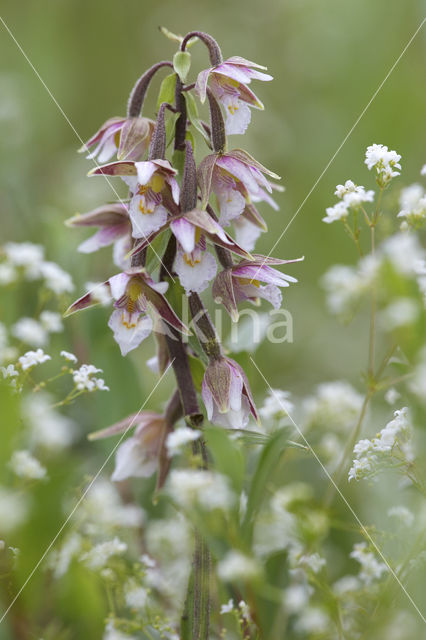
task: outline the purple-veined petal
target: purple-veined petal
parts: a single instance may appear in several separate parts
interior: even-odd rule
[[[133,244],[132,239],[130,233],[126,234],[115,241],[113,248],[113,258],[114,264],[118,267],[123,271],[131,267],[131,259],[128,254],[131,249]]]
[[[176,179],[172,176],[167,179],[170,186],[173,200],[175,204],[179,204],[180,192],[179,184],[178,183]]]
[[[266,265],[244,264],[246,265],[239,265],[233,269],[233,276],[260,281],[281,286],[289,286],[288,282],[297,282],[297,279],[281,272]]]
[[[91,226],[101,227],[104,226],[114,226],[123,223],[128,220],[128,213],[127,208],[124,204],[118,203],[112,203],[114,204],[103,205],[89,212],[81,214],[79,213],[66,220],[65,224],[70,227]]]
[[[116,300],[120,299],[126,292],[126,288],[131,276],[124,272],[115,275],[110,278],[108,282],[110,287],[112,297]]]
[[[132,226],[132,234],[134,238],[146,238],[151,234],[161,228],[166,222],[168,214],[166,209],[161,205],[154,206],[152,205],[148,205],[153,208],[152,213],[146,212],[144,214],[142,210],[147,211],[145,195],[135,194],[130,202],[129,213]]]
[[[170,221],[170,227],[173,233],[181,246],[186,253],[190,253],[194,250],[195,246],[195,240],[196,230],[195,226],[183,217],[176,220]]]
[[[258,423],[259,419],[257,411],[251,391],[249,383],[247,377],[243,368],[235,361],[229,358],[227,358],[228,363],[232,365],[234,368],[238,370],[242,378],[243,384],[243,392],[247,399],[250,407],[250,411],[253,416]]]
[[[211,280],[215,277],[217,270],[216,260],[211,254],[206,251],[201,251],[198,262],[191,262],[191,256],[187,256],[183,251],[178,251],[174,263],[174,268],[179,278],[179,280],[186,292],[188,296],[190,292],[195,292],[200,293],[207,288]]]
[[[146,299],[163,321],[170,325],[182,333],[186,334],[190,333],[187,327],[180,320],[164,296],[153,288],[145,281],[141,281],[141,288]]]
[[[231,157],[238,160],[242,163],[250,167],[256,168],[263,173],[276,180],[280,180],[280,176],[276,174],[268,169],[249,154],[247,151],[238,148],[227,152],[226,157]]]
[[[131,477],[149,477],[156,471],[157,465],[157,460],[147,455],[142,443],[136,437],[131,437],[121,444],[118,448],[116,453],[115,466],[111,479],[116,482],[124,480]]]
[[[170,175],[173,176],[177,174],[177,170],[173,168],[169,161],[164,159],[155,159],[152,161],[156,166],[157,168]]]
[[[99,153],[98,157],[98,161],[101,163],[108,162],[116,153],[117,149],[117,145],[115,139],[115,133],[113,133],[104,141],[103,146]],[[92,157],[94,156],[90,154]]]
[[[198,97],[203,104],[206,98],[207,90],[208,79],[212,69],[209,68],[202,71],[198,74],[195,86],[195,92]]]
[[[144,117],[133,117],[126,120],[122,128],[117,156],[118,160],[129,159],[135,159],[141,155],[148,147],[155,124],[152,120]]]
[[[120,238],[128,234],[129,228],[127,221],[124,224],[122,223],[118,225],[100,228],[95,234],[79,245],[78,251],[84,253],[91,253],[103,247],[108,246]]]
[[[235,231],[235,237],[238,244],[248,251],[252,251],[258,238],[262,232],[262,229],[257,225],[252,223],[252,222],[241,216],[234,220],[233,223]]]
[[[210,154],[203,159],[200,163],[197,172],[197,178],[200,189],[202,204],[202,208],[204,209],[208,202],[211,190],[212,185],[213,173],[217,160],[219,156],[216,154]]]
[[[226,118],[225,127],[227,135],[244,134],[251,120],[251,112],[249,107],[240,100],[237,100],[237,104],[232,105],[232,110],[230,109],[231,105],[223,102],[226,108]]]
[[[98,167],[96,167],[90,171],[89,170],[88,176],[102,175],[113,176],[137,176],[137,171],[134,162],[130,161],[117,161]]]
[[[240,160],[229,155],[223,155],[218,158],[217,165],[224,169],[241,181],[246,188],[251,193],[256,193],[259,187],[257,182],[250,170],[249,166],[242,162]]]
[[[239,371],[228,362],[228,367],[229,365],[231,373],[230,394],[229,396],[230,400],[230,405],[229,403],[230,410],[238,412],[241,408],[241,402],[243,385],[243,381]]]
[[[100,303],[99,296],[94,295],[93,290],[81,297],[73,303],[69,307],[64,314],[64,318],[76,312],[96,305]],[[100,286],[110,288],[110,281],[106,281]]]
[[[139,314],[141,312],[129,313],[125,310],[119,309],[115,309],[112,313],[109,320],[108,325],[112,330],[114,334],[114,338],[120,347],[121,353],[124,356],[132,350],[138,347],[143,340],[151,334],[153,324],[152,320],[149,316]]]
[[[211,420],[213,413],[213,397],[205,379],[203,379],[201,390],[201,393],[204,404],[205,405],[208,419]]]
[[[234,293],[234,287],[232,277],[232,273],[230,269],[226,269],[218,274],[213,284],[212,290],[212,294],[216,302],[223,304],[234,322],[237,322],[239,317],[237,306]]]
[[[79,153],[83,153],[86,152],[87,148],[92,146],[100,140],[106,132],[108,128],[116,124],[124,122],[124,118],[120,117],[112,117],[105,122],[101,126],[91,138],[79,149]]]
[[[239,56],[232,56],[225,61],[227,64],[240,65],[247,67],[252,67],[263,70],[267,70],[267,67],[263,66]]]
[[[221,358],[216,360],[211,360],[204,374],[204,380],[210,391],[213,397],[213,401],[220,413],[224,413],[229,410],[230,402],[231,371],[225,358]]]

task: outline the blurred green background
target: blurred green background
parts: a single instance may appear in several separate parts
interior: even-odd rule
[[[257,251],[267,254],[420,24],[426,12],[426,3],[421,0],[279,0],[195,1],[79,0],[41,0],[37,2],[2,0],[2,17],[76,130],[70,126],[4,27],[0,25],[1,241],[28,241],[45,244],[47,259],[56,261],[74,276],[78,296],[87,280],[103,280],[114,271],[108,249],[91,256],[76,254],[75,248],[88,234],[64,228],[64,220],[78,211],[84,212],[114,197],[104,180],[84,177],[92,165],[75,151],[81,146],[77,134],[85,141],[108,116],[124,115],[128,94],[138,76],[152,63],[173,56],[175,46],[157,31],[160,24],[179,34],[194,29],[208,31],[219,41],[225,57],[237,54],[267,66],[275,82],[258,84],[254,89],[267,108],[264,113],[255,111],[246,136],[235,136],[230,144],[243,147],[283,177],[286,192],[278,197],[281,211],[260,208],[271,230],[260,238]],[[254,357],[273,387],[291,390],[296,396],[308,393],[319,382],[345,377],[359,387],[359,374],[366,364],[367,325],[362,316],[348,329],[328,317],[318,278],[335,262],[354,264],[357,254],[340,226],[323,224],[324,209],[335,202],[335,185],[349,179],[374,189],[373,179],[363,163],[365,148],[372,143],[384,143],[402,155],[401,187],[419,179],[420,168],[426,161],[424,130],[426,107],[425,77],[426,31],[423,27],[275,249],[276,257],[292,258],[305,255],[305,261],[286,269],[300,280],[285,293],[284,304],[294,318],[294,343],[277,345],[264,344]],[[84,430],[93,431],[136,410],[154,386],[154,378],[143,362],[155,352],[152,340],[123,360],[106,324],[108,310],[100,309],[67,320],[69,343],[66,347],[77,352],[82,360],[104,368],[104,377],[113,392],[84,399],[76,411]],[[150,399],[150,408],[158,409],[174,387],[171,374]],[[267,389],[248,358],[244,363],[256,396],[261,399]],[[48,543],[60,518],[60,498],[62,487],[58,485],[58,501],[50,532],[39,523],[37,531]],[[207,66],[206,52],[200,43],[193,47],[194,71]],[[26,297],[17,300],[16,317],[33,313]],[[150,91],[144,114],[150,115],[155,104],[156,90]],[[0,303],[0,316],[10,314],[4,301]],[[395,206],[396,190],[388,195],[389,205]]]

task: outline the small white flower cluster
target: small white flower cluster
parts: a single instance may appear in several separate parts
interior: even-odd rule
[[[315,574],[319,573],[326,564],[326,560],[319,555],[320,554],[316,553],[310,554],[305,554],[300,557],[298,561],[299,565],[309,569]]]
[[[387,513],[388,517],[396,518],[403,525],[409,528],[413,525],[414,521],[414,514],[406,507],[402,505],[397,505],[390,508]]]
[[[261,570],[257,560],[237,550],[233,550],[228,552],[224,558],[217,564],[217,572],[219,577],[226,582],[252,580],[260,575]]]
[[[388,569],[386,565],[378,560],[373,552],[369,550],[366,543],[364,542],[355,544],[353,550],[350,554],[350,557],[360,563],[361,567],[359,575],[359,578],[367,585],[371,584],[376,578],[378,580]]]
[[[369,281],[362,277],[359,272],[355,267],[343,265],[334,265],[321,277],[321,284],[326,292],[327,307],[332,314],[344,318],[352,313],[358,305],[360,300],[369,287]]]
[[[402,229],[409,225],[417,228],[423,224],[426,220],[426,193],[422,185],[415,183],[406,188],[401,191],[400,200],[400,205],[401,209],[398,214],[398,218],[404,218],[404,221],[401,226]]]
[[[413,457],[410,445],[411,426],[407,406],[394,412],[394,417],[372,440],[366,439],[360,440],[355,446],[353,451],[356,456],[348,475],[349,482],[353,479],[358,480],[369,477],[375,474],[380,464],[391,464],[393,455],[399,460],[410,461]]]
[[[235,496],[229,485],[228,479],[221,474],[211,471],[175,469],[171,472],[168,482],[168,492],[172,499],[179,505],[185,509],[194,507],[198,507],[208,511],[218,509],[227,510],[232,507],[235,502]]]
[[[166,445],[169,458],[181,453],[185,446],[191,442],[193,442],[198,439],[201,435],[201,431],[184,426],[174,430],[167,436]]]
[[[28,395],[24,400],[22,411],[24,421],[30,429],[30,441],[35,445],[39,445],[48,449],[55,450],[63,449],[69,446],[75,439],[76,425],[72,420],[53,409],[54,399],[48,394],[44,392]]]
[[[221,615],[232,613],[236,614],[244,620],[250,622],[251,620],[249,607],[245,601],[241,600],[238,604],[239,605],[235,607],[233,599],[230,599],[226,604],[222,604],[220,610]]]
[[[91,549],[80,557],[80,561],[84,563],[88,567],[93,570],[98,570],[104,567],[112,556],[123,555],[127,550],[127,544],[122,541],[117,537],[114,537],[113,539],[96,545]]]
[[[310,427],[321,425],[329,431],[335,431],[340,432],[344,431],[352,425],[359,415],[363,401],[363,397],[347,382],[340,380],[321,384],[317,387],[315,395],[306,399],[304,403],[305,415],[306,424]]]
[[[290,392],[278,389],[270,389],[262,407],[259,409],[259,413],[265,421],[278,420],[289,415],[292,411],[293,413],[294,405],[290,400]]]
[[[365,163],[370,171],[373,167],[376,172],[376,178],[379,186],[384,187],[395,177],[400,175],[401,166],[399,162],[402,157],[393,150],[388,150],[387,146],[379,144],[373,144],[368,147],[365,156]]]
[[[60,353],[60,357],[61,355],[66,361],[74,363],[77,363],[78,359],[74,354],[64,350],[63,349]]]
[[[326,212],[327,216],[323,218],[323,221],[329,224],[338,220],[346,219],[350,212],[350,210],[357,210],[364,202],[372,202],[374,199],[374,191],[370,190],[366,191],[364,187],[355,185],[351,180],[347,180],[344,185],[337,185],[335,195],[341,199],[341,200],[332,207],[327,207]]]
[[[83,364],[79,369],[73,371],[73,378],[76,388],[81,391],[85,390],[91,392],[97,390],[105,390],[109,391],[109,387],[105,385],[104,379],[95,377],[95,374],[102,372],[102,369],[97,368],[93,365]]]
[[[125,585],[124,592],[126,605],[131,609],[135,610],[139,610],[145,607],[147,603],[149,594],[147,590],[143,587],[131,580]]]
[[[11,332],[14,337],[19,340],[34,347],[42,347],[47,345],[50,333],[58,333],[64,330],[60,314],[49,310],[45,310],[41,312],[39,320],[28,317],[22,317],[11,327]]]
[[[29,511],[29,504],[26,496],[20,492],[0,486],[0,521],[2,534],[6,534],[21,526],[27,518]]]
[[[47,471],[45,467],[27,450],[16,450],[12,456],[9,465],[13,472],[19,477],[30,480],[38,480],[46,477]]]
[[[17,280],[21,273],[28,280],[43,279],[45,287],[57,295],[72,292],[74,288],[71,276],[55,263],[44,260],[44,247],[27,242],[21,243],[8,242],[1,250],[6,259],[4,262],[0,263],[0,284],[8,284]]]
[[[19,362],[21,366],[24,371],[33,367],[40,364],[52,359],[49,355],[45,354],[43,350],[40,348],[35,351],[29,351],[24,354],[19,358]]]

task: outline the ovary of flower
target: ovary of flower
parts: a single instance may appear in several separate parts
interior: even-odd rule
[[[20,361],[21,366],[24,371],[32,367],[45,362],[51,359],[50,355],[45,354],[43,350],[40,348],[35,351],[29,351],[19,358],[19,363]]]

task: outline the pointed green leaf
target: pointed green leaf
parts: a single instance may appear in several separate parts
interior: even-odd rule
[[[187,51],[179,51],[174,54],[173,60],[173,66],[181,81],[185,83],[191,64],[191,54]]]
[[[164,78],[161,84],[158,98],[157,103],[157,111],[158,111],[162,103],[167,102],[165,103],[174,104],[176,81],[176,74],[172,73]]]

